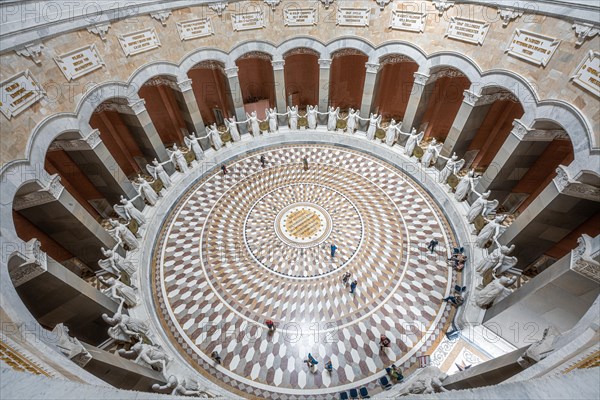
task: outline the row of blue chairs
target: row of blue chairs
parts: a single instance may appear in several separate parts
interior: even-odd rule
[[[366,388],[367,387],[362,387],[359,389],[350,389],[349,392],[339,392],[340,400],[344,400],[353,399],[351,400],[359,399],[359,394],[361,399],[369,399],[370,397]]]

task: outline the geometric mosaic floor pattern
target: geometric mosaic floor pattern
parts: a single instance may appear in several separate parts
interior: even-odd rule
[[[166,219],[155,252],[153,272],[154,291],[159,313],[173,341],[194,368],[226,388],[245,397],[310,399],[331,398],[335,392],[365,385],[372,394],[378,390],[376,380],[392,362],[408,368],[440,338],[451,317],[449,306],[441,301],[452,285],[452,271],[446,264],[447,251],[455,242],[447,222],[435,203],[421,187],[399,169],[377,158],[348,149],[324,145],[290,145],[276,147],[249,154],[228,163],[229,174],[223,175],[219,169],[193,185],[174,207]],[[347,272],[359,283],[354,294],[342,282],[342,275]],[[303,361],[309,352],[319,361],[317,372],[311,372]],[[439,240],[438,250],[432,254],[425,248],[432,237]],[[380,350],[379,338],[382,333],[392,341],[391,347]],[[268,332],[264,324],[268,318],[277,323],[276,332]],[[209,357],[214,350],[220,354],[222,361],[218,366]],[[334,371],[328,374],[322,366],[332,360]],[[330,253],[331,243],[338,247],[334,258]],[[302,160],[307,157],[310,169],[304,170]],[[264,154],[267,166],[261,167],[260,158]]]

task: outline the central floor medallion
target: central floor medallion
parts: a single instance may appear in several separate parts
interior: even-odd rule
[[[318,205],[309,203],[301,203],[288,206],[283,209],[276,218],[275,229],[278,237],[288,245],[300,247],[311,247],[319,244],[326,240],[331,232],[332,228],[332,221],[328,212]]]

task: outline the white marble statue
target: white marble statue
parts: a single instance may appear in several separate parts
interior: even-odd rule
[[[350,108],[347,118],[347,123],[346,132],[352,134],[354,133],[358,124],[359,112],[355,110],[352,108]]]
[[[118,354],[122,357],[129,359],[134,359],[135,362],[141,365],[145,364],[159,371],[164,371],[167,364],[173,359],[165,353],[160,346],[146,344],[139,341],[128,350],[122,349],[118,350]]]
[[[108,330],[108,335],[113,339],[120,342],[128,342],[132,343],[145,337],[150,341],[150,336],[149,327],[146,321],[134,318],[122,313],[122,310],[124,302],[121,302],[115,314],[111,317],[104,313],[102,314],[102,318],[110,327]]]
[[[486,244],[490,241],[495,239],[507,229],[502,224],[506,216],[500,215],[493,220],[489,221],[481,230],[477,236],[475,242],[476,245],[481,248],[485,248]]]
[[[517,361],[520,366],[527,368],[536,363],[544,359],[555,350],[554,342],[561,336],[559,331],[552,326],[550,326],[544,330],[542,339],[539,340],[531,345]]]
[[[498,302],[508,296],[513,290],[508,288],[516,282],[517,277],[510,278],[503,276],[499,278],[496,278],[484,288],[477,292],[475,298],[475,304],[481,308],[485,308],[491,305],[495,302]]]
[[[425,151],[421,161],[423,168],[430,168],[431,164],[435,162],[439,154],[439,152],[443,144],[438,144],[434,137]]]
[[[515,245],[508,247],[504,245],[500,245],[479,263],[476,270],[483,277],[488,271],[492,270],[494,274],[498,276],[507,271],[516,265],[518,261],[516,257],[508,256],[515,249]]]
[[[382,116],[375,114],[371,113],[369,121],[369,124],[368,129],[366,135],[368,140],[373,140],[375,137],[375,133],[376,135],[377,128],[381,121]]]
[[[261,133],[260,128],[260,122],[255,111],[252,111],[250,114],[246,113],[246,115],[250,124],[250,130],[252,134],[254,137],[258,137]]]
[[[183,153],[178,147],[176,144],[174,144],[172,150],[167,149],[169,156],[173,163],[175,165],[178,167],[180,172],[185,173],[188,171],[188,164]]]
[[[186,145],[186,146],[192,150],[195,156],[196,160],[201,161],[204,157],[204,152],[201,147],[199,142],[199,138],[194,134],[196,133],[193,133],[188,136],[184,136],[184,141]]]
[[[386,131],[386,144],[389,146],[393,146],[394,142],[396,141],[398,132],[399,130],[398,123],[396,123],[395,119],[392,119]]]
[[[269,108],[270,109],[265,109],[265,112],[268,119],[269,125],[269,133],[273,133],[277,132],[278,128],[277,113],[276,107],[275,109]]]
[[[329,107],[328,115],[327,128],[328,131],[335,131],[337,128],[337,120],[339,116],[340,108]]]
[[[131,230],[124,224],[123,224],[117,220],[109,219],[108,221],[113,228],[106,230],[120,243],[124,243],[130,251],[138,250],[139,246],[138,240]]]
[[[448,391],[443,388],[443,381],[447,378],[447,374],[441,371],[438,367],[432,366],[427,366],[427,367],[417,370],[410,379],[410,385],[402,390],[399,396],[405,396],[415,394],[428,394]]]
[[[69,335],[69,329],[63,324],[61,323],[56,325],[52,331],[58,339],[57,347],[60,349],[61,353],[78,365],[83,366],[92,359],[91,355],[81,343],[78,339]]]
[[[466,175],[461,178],[456,188],[455,193],[455,199],[460,202],[466,200],[470,193],[471,193],[472,189],[480,178],[475,176],[475,170],[470,170]]]
[[[218,130],[216,123],[211,126],[207,128],[207,132],[210,141],[215,150],[219,150],[223,147],[223,143]]]
[[[465,161],[464,159],[458,160],[458,156],[454,153],[448,160],[439,175],[439,183],[446,183],[452,174],[457,175],[459,171],[464,167]]]
[[[298,130],[298,119],[299,115],[298,110],[298,106],[287,107],[287,111],[289,126],[291,130]]]
[[[480,215],[487,216],[491,213],[497,208],[499,204],[498,200],[487,200],[492,192],[488,191],[479,196],[477,200],[472,203],[467,213],[467,219],[469,223],[473,223],[476,218]]]
[[[132,219],[136,220],[139,226],[145,225],[146,220],[141,211],[138,210],[132,202],[121,195],[120,198],[120,205],[114,205],[114,209],[117,214],[121,217],[130,222]]]
[[[137,178],[133,183],[133,184],[146,202],[152,206],[155,206],[158,201],[159,196],[156,192],[152,187],[148,181],[139,174]]]
[[[98,280],[104,285],[108,287],[102,290],[103,293],[114,300],[119,303],[123,301],[128,308],[135,307],[139,303],[139,299],[135,291],[132,287],[128,286],[119,280],[113,277],[110,277],[106,279],[99,275]]]
[[[212,397],[208,392],[200,390],[198,383],[194,380],[181,378],[174,375],[171,375],[168,379],[166,385],[153,384],[152,389],[156,392],[163,393],[167,392],[172,395],[177,396],[186,396],[201,397],[205,398]]]
[[[318,106],[310,106],[309,104],[306,111],[308,128],[312,130],[316,129],[317,125]]]
[[[411,132],[408,136],[409,136],[405,145],[405,154],[409,157],[411,157],[417,145],[419,145],[424,136],[424,131],[417,133],[415,128],[413,128]]]
[[[164,188],[169,188],[172,184],[171,180],[169,176],[164,169],[163,165],[170,162],[169,160],[160,164],[156,158],[152,161],[152,165],[148,164],[146,168],[150,175],[155,179],[160,179],[163,184]]]
[[[137,268],[133,263],[122,256],[115,251],[111,249],[106,249],[102,246],[101,250],[105,258],[105,259],[98,261],[98,264],[102,270],[107,272],[119,278],[124,274],[128,277],[130,281],[134,281]]]
[[[229,119],[225,118],[225,124],[234,142],[237,142],[241,140],[240,134],[237,126],[237,122],[235,116],[230,118]]]

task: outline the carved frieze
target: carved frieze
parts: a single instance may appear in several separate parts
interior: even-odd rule
[[[595,239],[585,234],[582,237],[578,238],[578,245],[571,253],[571,262],[570,269],[600,284],[600,262],[597,261],[598,255],[596,254],[592,254],[593,243],[591,242]]]
[[[41,243],[35,238],[34,238],[25,243],[24,251],[16,255],[24,261],[20,264],[9,270],[10,277],[15,287],[17,287],[31,280],[47,271],[47,254],[41,250]]]
[[[41,205],[55,201],[59,198],[64,188],[60,182],[60,177],[57,173],[50,176],[49,182],[47,182],[44,188],[33,192],[16,197],[13,202],[13,208],[17,211]]]

